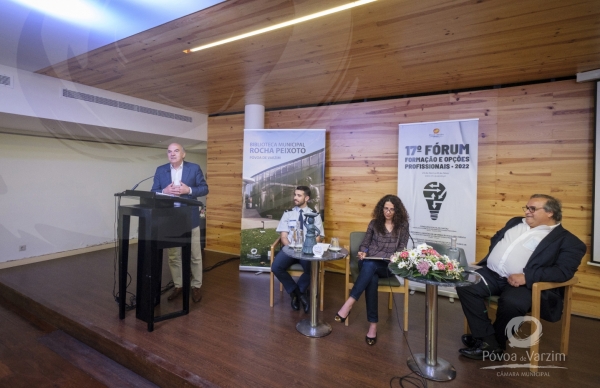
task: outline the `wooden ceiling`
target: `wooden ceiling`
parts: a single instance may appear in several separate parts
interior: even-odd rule
[[[350,0],[231,0],[122,40],[38,72],[44,74],[152,101],[209,114],[242,112],[247,103],[263,103],[267,109],[436,92],[558,78],[600,68],[600,5],[597,0],[382,0],[301,24],[190,54],[184,54],[183,50],[343,4]]]

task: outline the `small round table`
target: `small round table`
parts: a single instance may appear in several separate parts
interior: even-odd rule
[[[332,330],[331,326],[327,323],[317,319],[317,296],[319,288],[319,267],[321,262],[336,260],[344,258],[348,254],[347,250],[342,248],[337,252],[328,251],[324,253],[322,257],[317,257],[310,255],[306,255],[301,252],[297,252],[288,246],[283,247],[284,253],[291,257],[298,259],[311,261],[311,282],[310,319],[304,319],[297,323],[296,327],[298,331],[308,337],[318,338],[330,334]]]
[[[453,380],[456,376],[456,371],[452,365],[446,360],[437,357],[438,311],[437,297],[438,295],[438,286],[453,287],[461,287],[471,285],[480,282],[480,276],[476,273],[468,273],[474,278],[471,280],[453,282],[444,282],[421,278],[405,277],[407,280],[425,284],[426,286],[426,330],[425,353],[414,354],[414,357],[409,357],[407,363],[410,369],[417,374],[425,378],[436,381],[448,381]]]

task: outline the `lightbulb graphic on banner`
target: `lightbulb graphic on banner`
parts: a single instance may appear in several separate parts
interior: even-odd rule
[[[447,193],[444,185],[438,182],[431,182],[426,184],[423,190],[423,194],[428,206],[430,212],[430,216],[432,220],[437,220],[438,216],[440,210]]]

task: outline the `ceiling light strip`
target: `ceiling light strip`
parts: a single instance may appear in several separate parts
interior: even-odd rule
[[[239,40],[289,26],[310,20],[335,13],[373,2],[378,0],[360,0],[319,12],[295,19],[268,27],[260,29],[208,44],[190,49],[184,50],[184,53],[190,53],[202,50],[224,44]]]

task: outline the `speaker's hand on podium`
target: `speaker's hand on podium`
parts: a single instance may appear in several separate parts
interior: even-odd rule
[[[182,183],[180,184],[182,185],[175,185],[172,183],[163,189],[163,193],[172,195],[177,196],[188,194],[192,191],[191,190],[186,184]]]
[[[191,191],[191,189],[185,183],[181,182],[181,186],[179,186],[179,195],[185,195],[190,193]]]
[[[180,186],[171,183],[162,190],[163,193],[166,194],[177,196],[181,195],[180,194]]]

